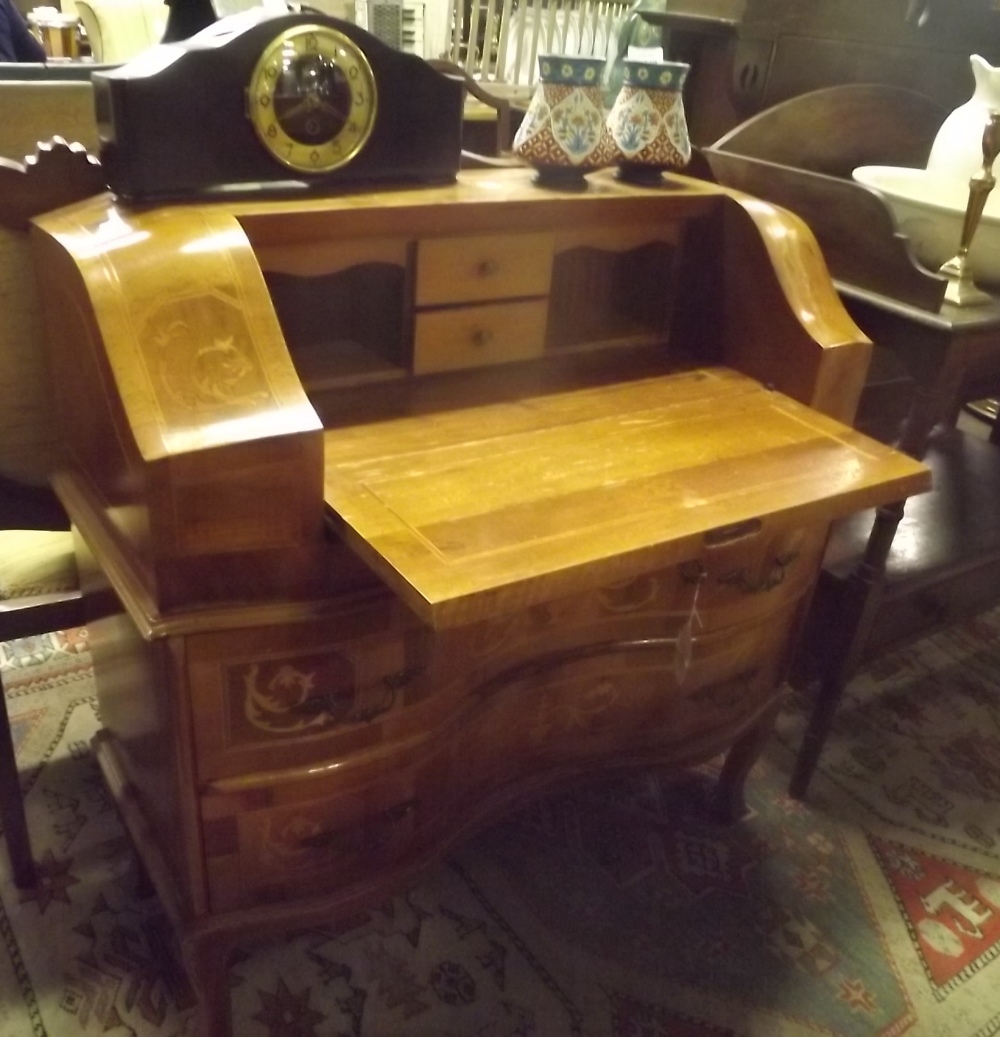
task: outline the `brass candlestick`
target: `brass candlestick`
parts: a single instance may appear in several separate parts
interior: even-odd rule
[[[980,222],[987,198],[997,182],[991,170],[1000,151],[1000,111],[992,111],[982,137],[983,166],[969,181],[969,199],[964,219],[958,253],[940,267],[940,273],[948,277],[944,300],[959,306],[980,305],[994,301],[991,296],[977,287],[968,268],[968,253]]]

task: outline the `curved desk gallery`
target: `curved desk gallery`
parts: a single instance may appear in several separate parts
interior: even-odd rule
[[[129,208],[104,195],[37,220],[32,241],[50,315],[52,358],[71,457],[56,485],[76,527],[103,723],[97,754],[141,855],[178,928],[202,996],[201,1034],[217,1037],[228,1025],[224,967],[234,939],[376,901],[469,830],[508,808],[601,766],[690,766],[728,750],[718,791],[719,814],[739,817],[743,780],[774,718],[791,649],[834,518],[926,489],[924,466],[849,429],[871,348],[840,306],[813,238],[798,218],[741,194],[679,177],[642,189],[597,173],[580,194],[536,189],[529,170],[463,172],[453,185],[304,200]]]

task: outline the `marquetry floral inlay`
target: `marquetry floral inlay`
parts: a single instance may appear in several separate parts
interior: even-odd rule
[[[244,315],[224,297],[208,294],[196,297],[175,298],[157,307],[145,323],[144,333],[145,349],[151,377],[162,403],[173,406],[181,413],[195,412],[204,417],[207,412],[247,408],[269,398],[271,393]]]
[[[394,707],[399,689],[409,684],[421,671],[417,668],[388,672],[381,669],[362,676],[358,673],[358,662],[345,654],[328,652],[243,662],[226,667],[226,683],[229,706],[229,745],[244,745],[261,741],[261,734],[269,737],[307,735],[343,725],[368,723]]]

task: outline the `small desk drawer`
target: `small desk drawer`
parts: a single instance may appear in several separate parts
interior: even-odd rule
[[[416,316],[413,365],[414,375],[453,370],[539,357],[543,353],[547,312],[546,300],[531,301],[473,306],[421,313]]]
[[[549,290],[553,252],[553,236],[548,234],[529,234],[428,240],[418,243],[416,302],[417,307],[517,297],[546,295]]]
[[[308,782],[278,784],[242,794],[207,796],[201,802],[209,890],[213,912],[237,909],[326,891],[338,883],[361,882],[367,876],[400,860],[416,843],[427,806],[417,786],[419,778],[416,768],[398,767],[393,773],[341,789],[336,777],[325,776]]]

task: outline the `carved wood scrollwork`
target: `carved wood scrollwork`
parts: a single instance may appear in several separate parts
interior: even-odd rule
[[[0,157],[0,224],[14,230],[27,231],[32,217],[101,192],[105,189],[104,175],[99,159],[90,155],[82,145],[69,143],[61,137],[55,137],[47,142],[40,142],[34,155],[27,156],[24,164]]]
[[[288,736],[348,725],[370,723],[392,709],[397,701],[398,692],[426,672],[422,666],[409,667],[383,675],[374,687],[377,697],[358,703],[357,678],[352,660],[335,652],[322,656],[275,663],[264,662],[233,668],[234,691],[242,700],[242,713],[252,728],[270,735]],[[376,693],[380,682],[383,693]]]

